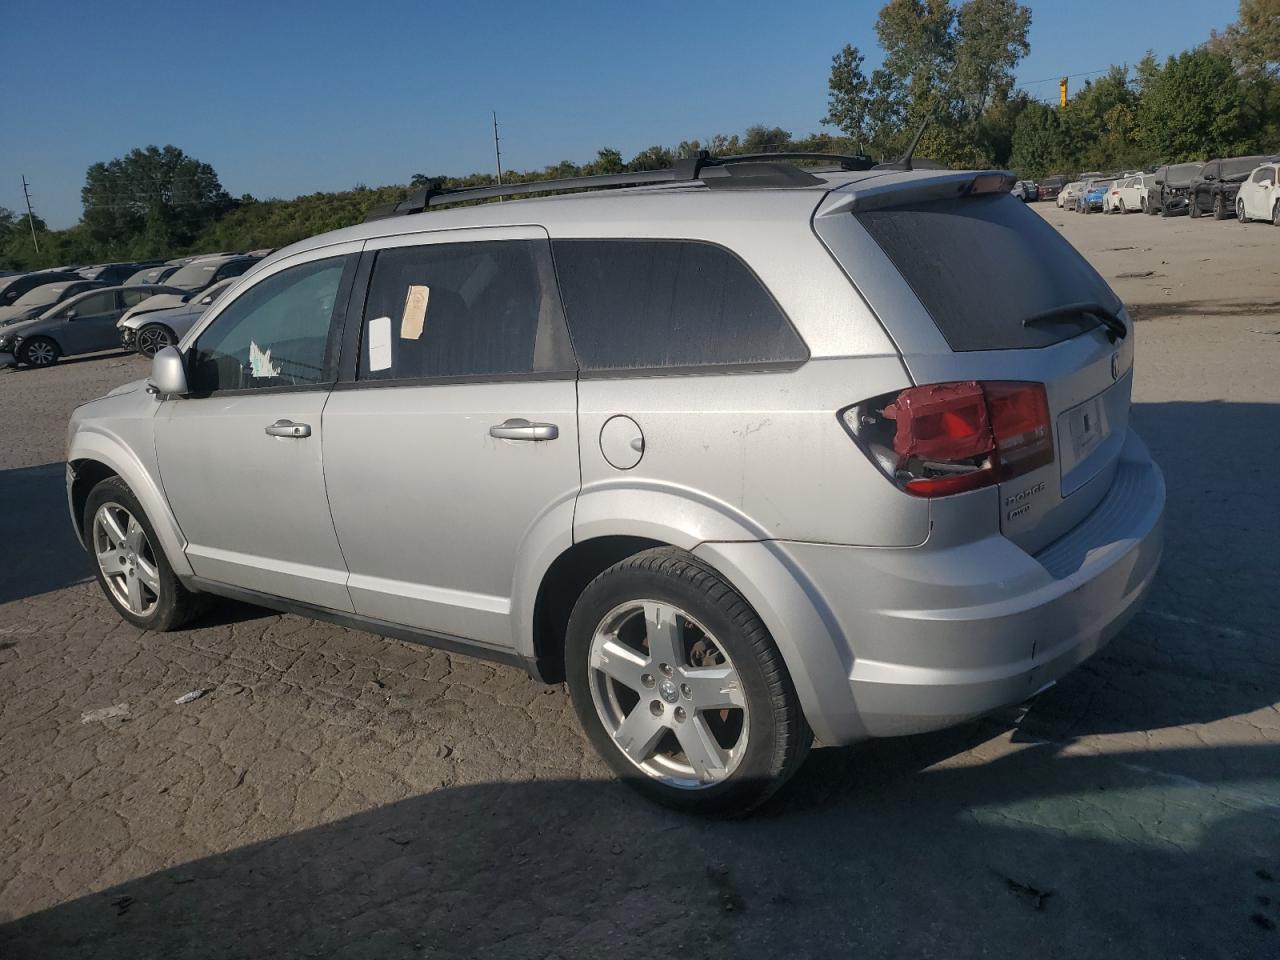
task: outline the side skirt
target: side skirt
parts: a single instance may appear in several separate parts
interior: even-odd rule
[[[539,679],[529,663],[513,650],[501,648],[455,636],[418,629],[233,586],[192,576],[183,579],[184,584],[191,590],[215,595],[281,612],[294,614],[386,637],[427,646],[519,668]]]

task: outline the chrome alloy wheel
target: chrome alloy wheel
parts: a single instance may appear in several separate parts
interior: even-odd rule
[[[137,336],[136,342],[138,352],[147,357],[152,357],[160,350],[174,343],[168,332],[161,328],[153,326],[145,328]]]
[[[667,602],[635,599],[612,609],[596,627],[591,642],[589,662],[590,690],[599,718],[619,749],[647,776],[672,786],[691,790],[709,787],[732,775],[746,753],[749,727],[746,697],[738,674],[723,646],[691,616]]]
[[[30,365],[38,367],[49,365],[54,362],[55,356],[53,345],[43,340],[32,343],[28,347],[26,353],[27,360]]]
[[[131,613],[140,617],[147,617],[160,601],[160,585],[159,568],[155,553],[140,523],[126,508],[116,502],[103,503],[95,515],[92,528],[92,545],[97,562],[110,591],[117,601]]]

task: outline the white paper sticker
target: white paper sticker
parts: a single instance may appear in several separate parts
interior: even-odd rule
[[[278,377],[280,373],[279,368],[272,363],[270,350],[262,350],[255,342],[251,340],[249,352],[250,369],[251,375],[255,378],[267,378]]]
[[[392,363],[391,328],[391,319],[388,315],[372,319],[368,327],[368,368],[370,372],[382,371],[390,368]]]

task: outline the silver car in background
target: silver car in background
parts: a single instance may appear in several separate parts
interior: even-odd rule
[[[142,629],[170,630],[189,622],[208,596],[226,596],[521,666],[546,682],[567,681],[578,716],[596,748],[622,778],[657,801],[692,811],[741,812],[763,801],[799,766],[814,738],[829,745],[940,729],[1029,698],[1103,647],[1136,611],[1161,558],[1164,481],[1129,420],[1134,354],[1131,319],[1108,285],[1049,224],[1010,195],[1007,173],[869,168],[850,157],[837,172],[702,156],[668,170],[555,183],[418,194],[380,219],[297,243],[260,262],[179,343],[156,354],[151,377],[78,408],[69,426],[68,496],[72,521],[119,616]],[[494,193],[641,184],[646,187],[437,210]]]
[[[90,289],[66,298],[35,317],[0,328],[0,352],[11,352],[19,363],[34,367],[50,366],[63,357],[114,349],[119,346],[116,324],[125,311],[140,302],[167,289],[152,285],[99,287]]]
[[[230,278],[216,283],[179,306],[156,310],[147,310],[140,308],[127,314],[118,321],[117,326],[121,345],[127,349],[137,351],[148,358],[165,347],[174,345],[192,328],[209,306],[213,304],[222,293],[235,283],[237,278]]]

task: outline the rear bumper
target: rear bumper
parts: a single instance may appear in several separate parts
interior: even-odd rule
[[[837,741],[924,732],[943,728],[1026,699],[1082,662],[1108,642],[1134,615],[1154,576],[1161,556],[1165,492],[1163,476],[1136,435],[1129,433],[1108,495],[1079,526],[1033,557],[999,534],[957,545],[892,550],[795,543],[781,545],[807,576],[838,626],[852,707],[839,723],[819,722]]]

